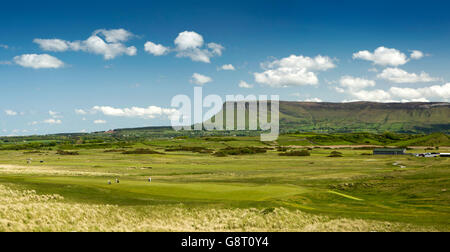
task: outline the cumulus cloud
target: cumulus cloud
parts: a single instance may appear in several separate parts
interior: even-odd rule
[[[383,102],[387,102],[391,101],[392,98],[390,93],[380,89],[376,89],[378,90],[366,90],[350,91],[350,93],[356,100],[361,101],[366,101]]]
[[[95,112],[99,112],[104,114],[108,116],[123,117],[152,119],[158,116],[166,116],[170,117],[179,115],[179,111],[175,109],[168,109],[155,106],[150,106],[146,108],[135,107],[129,108],[116,108],[108,106],[96,106],[91,109]]]
[[[390,93],[380,89],[372,90],[367,90],[367,88],[374,87],[376,86],[376,82],[372,80],[368,80],[366,79],[349,76],[342,76],[339,82],[340,86],[333,88],[339,93],[347,93],[353,98],[352,101],[366,101],[383,102],[387,102],[392,101]]]
[[[186,31],[179,33],[174,42],[174,48],[172,49],[168,47],[148,41],[145,45],[145,50],[150,53],[156,56],[160,56],[168,53],[172,51],[176,52],[176,56],[182,58],[184,57],[189,58],[193,61],[199,62],[210,63],[212,57],[221,56],[225,49],[222,45],[215,43],[209,43],[205,45],[205,42],[203,36],[193,31]]]
[[[403,53],[396,49],[392,49],[384,47],[378,47],[374,52],[366,51],[368,50],[358,52],[353,54],[353,59],[358,59],[370,61],[377,65],[387,66],[389,65],[394,66],[398,66],[406,64],[409,60],[407,56]]]
[[[410,57],[412,58],[410,59],[418,60],[424,57],[426,55],[421,51],[417,50],[413,50],[411,53]]]
[[[407,71],[397,68],[387,68],[377,75],[378,78],[387,80],[391,82],[398,83],[410,83],[429,82],[433,82],[438,81],[441,79],[431,77],[428,73],[422,72],[420,74],[412,73],[408,73]]]
[[[11,110],[5,110],[5,114],[9,116],[15,116],[19,114],[15,111]]]
[[[50,119],[44,120],[43,123],[50,124],[61,124],[62,122],[62,121],[58,119],[54,119],[52,118]]]
[[[376,84],[376,82],[372,80],[363,79],[350,76],[342,76],[340,80],[340,85],[345,88],[347,88],[353,90],[358,90],[370,87],[374,87]]]
[[[195,72],[192,76],[192,80],[191,78],[190,82],[199,85],[203,85],[209,83],[213,81],[212,78],[207,76],[196,73]]]
[[[129,40],[130,38],[134,36],[132,33],[124,29],[114,29],[108,30],[104,29],[100,29],[94,32],[95,35],[100,34],[104,35],[106,41],[110,43],[114,43],[125,42]]]
[[[248,83],[244,81],[240,81],[239,86],[240,88],[244,88],[248,89],[253,88],[253,85]]]
[[[325,71],[336,67],[332,59],[328,57],[319,55],[314,58],[307,57],[300,55],[298,56],[292,55],[288,57],[261,65],[265,71],[260,73],[254,73],[255,81],[261,84],[265,84],[276,88],[283,87],[309,85],[317,85],[319,81],[316,72],[319,71]]]
[[[63,67],[66,64],[57,58],[47,54],[25,54],[23,55],[14,57],[14,62],[18,65],[22,66],[23,67],[37,69],[55,69]]]
[[[231,64],[226,64],[222,66],[218,69],[221,70],[230,71],[234,71],[235,69],[235,67]]]
[[[105,124],[108,123],[104,120],[96,120],[95,119],[94,124]]]
[[[164,55],[168,53],[170,49],[160,44],[156,44],[150,41],[145,43],[145,51],[156,56],[160,56]]]
[[[183,50],[198,48],[204,45],[204,41],[203,37],[199,34],[195,32],[191,31],[186,31],[179,33],[179,34],[177,38],[176,38],[174,42],[178,49]]]
[[[405,99],[426,99],[433,98],[446,99],[450,99],[450,83],[442,85],[436,85],[427,87],[419,88],[407,88],[391,87],[389,91],[393,96]]]
[[[41,38],[34,39],[34,43],[38,44],[40,48],[47,51],[62,52],[70,50],[75,51],[82,51],[100,55],[102,55],[105,60],[110,60],[122,55],[133,56],[137,54],[137,49],[133,46],[127,47],[124,43],[134,36],[133,34],[123,29],[115,29],[109,30],[101,29],[95,31],[88,39],[81,41],[76,41],[72,42],[59,39],[39,39]]]
[[[71,43],[60,39],[34,39],[33,42],[39,45],[42,50],[48,51],[59,52],[63,52],[68,50],[72,47]]]

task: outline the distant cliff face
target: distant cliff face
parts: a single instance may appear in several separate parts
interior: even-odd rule
[[[343,103],[319,103],[297,102],[280,102],[280,126],[283,131],[305,131],[328,132],[350,132],[359,131],[382,132],[387,131],[413,133],[426,133],[435,132],[450,133],[450,103],[379,103],[365,102]]]

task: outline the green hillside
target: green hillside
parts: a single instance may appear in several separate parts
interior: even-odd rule
[[[450,134],[450,103],[379,103],[365,102],[343,103],[322,103],[300,102],[290,102],[280,101],[280,125],[281,131],[285,133],[300,132],[317,132],[328,133],[351,132],[364,132],[381,133],[386,131],[400,133],[425,133],[427,134],[437,132]]]

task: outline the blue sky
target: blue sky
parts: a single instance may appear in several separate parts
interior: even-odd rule
[[[115,128],[169,125],[171,98],[178,94],[193,95],[193,87],[202,85],[206,94],[256,94],[280,95],[282,100],[341,102],[364,100],[386,102],[437,101],[450,101],[450,18],[448,1],[319,1],[168,1],[79,1],[70,4],[59,1],[18,1],[3,3],[0,12],[0,85],[2,89],[0,103],[0,135],[22,135],[105,130]]]

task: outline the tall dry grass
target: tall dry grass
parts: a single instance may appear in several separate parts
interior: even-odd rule
[[[99,231],[127,232],[133,231],[264,231],[282,232],[287,231],[420,231],[431,231],[408,225],[374,221],[343,219],[331,219],[327,217],[308,214],[298,211],[291,211],[281,208],[270,211],[263,211],[256,209],[222,209],[200,208],[188,208],[182,205],[167,206],[124,207],[109,205],[102,205],[80,204],[67,202],[60,195],[39,195],[34,191],[13,189],[0,184],[0,231],[78,231],[82,232]]]

